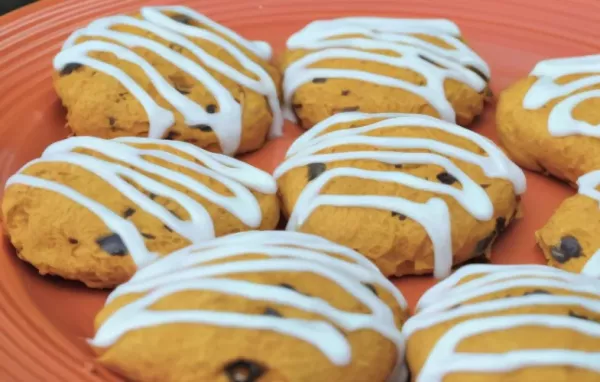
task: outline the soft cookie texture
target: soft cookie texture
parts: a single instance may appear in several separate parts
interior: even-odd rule
[[[496,237],[519,215],[520,194],[526,190],[524,173],[505,156],[503,152],[488,139],[459,126],[424,115],[343,113],[325,120],[299,138],[291,147],[284,162],[273,172],[278,181],[283,211],[288,218],[287,229],[316,234],[357,250],[372,260],[386,276],[433,273],[438,277],[448,276],[452,266],[480,256],[490,257],[490,248]]]
[[[2,207],[3,223],[19,257],[35,266],[41,274],[50,274],[81,281],[90,287],[112,287],[129,279],[138,268],[175,250],[219,236],[252,229],[274,229],[280,217],[275,182],[271,176],[242,162],[220,154],[214,154],[186,143],[142,138],[123,138],[112,140],[88,137],[75,137],[49,145],[42,157],[29,163],[7,181]]]
[[[406,378],[403,341],[399,329],[407,316],[407,305],[399,291],[366,259],[356,252],[316,236],[282,231],[234,234],[176,252],[140,270],[131,280],[116,288],[95,320],[96,333],[91,342],[99,357],[99,362],[131,380],[165,382],[203,381],[220,382],[269,382],[362,381],[383,382],[387,380],[403,382]]]
[[[600,66],[600,55],[592,56],[555,59],[540,62],[527,78],[520,80],[501,94],[497,110],[497,128],[501,142],[512,159],[522,167],[559,178],[573,185],[580,176],[594,170],[600,169],[600,157],[594,153],[600,152]]]
[[[567,199],[560,205],[546,225],[536,232],[536,239],[548,261],[549,265],[573,272],[580,272],[591,276],[600,278],[600,238],[598,234],[600,227],[600,193],[597,189],[600,184],[600,171],[595,171],[581,177],[578,181],[579,193]]]
[[[278,89],[281,77],[276,68],[268,64],[272,51],[266,43],[246,40],[231,30],[186,7],[146,7],[134,16],[116,16],[100,19],[73,33],[54,60],[54,86],[68,112],[68,126],[74,134],[107,138],[130,136],[161,138],[188,142],[212,151],[223,152],[230,155],[260,149],[269,135],[278,136],[281,132],[283,119],[279,104]]]
[[[307,129],[334,114],[352,111],[373,112],[396,112],[426,114],[465,126],[469,125],[483,111],[485,100],[491,96],[487,83],[490,77],[489,67],[462,39],[459,28],[449,20],[426,20],[359,17],[314,21],[291,37],[287,43],[287,50],[281,60],[284,81],[283,85],[287,116]]]
[[[600,380],[600,368],[598,362],[600,351],[600,281],[595,279],[544,266],[534,265],[511,266],[489,265],[472,265],[458,270],[454,275],[433,287],[420,300],[417,313],[402,328],[407,340],[407,358],[413,382],[531,382],[536,381],[570,382],[575,381],[592,382]]]

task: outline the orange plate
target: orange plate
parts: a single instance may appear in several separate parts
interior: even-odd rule
[[[490,63],[493,73],[492,88],[496,94],[518,78],[526,75],[537,61],[551,57],[597,53],[600,49],[600,3],[596,0],[528,0],[499,0],[494,2],[477,0],[238,0],[156,1],[124,0],[49,0],[42,1],[0,18],[0,185],[25,162],[38,156],[47,145],[66,136],[64,113],[51,85],[51,60],[70,32],[101,16],[134,11],[142,5],[178,3],[188,5],[229,26],[248,38],[268,40],[280,51],[289,35],[314,19],[354,15],[368,15],[406,17],[444,17],[456,21],[471,44]],[[107,292],[90,290],[78,284],[50,277],[42,277],[31,267],[17,259],[5,237],[0,246],[0,381],[97,381],[118,379],[94,363],[92,354],[84,340],[92,335],[92,319],[106,297]],[[542,253],[535,246],[533,232],[545,222],[561,200],[574,192],[566,186],[535,174],[528,174],[528,193],[524,196],[525,218],[512,226],[494,247],[494,263],[543,263]],[[249,162],[270,171],[279,163],[289,145],[301,132],[297,127],[287,124],[285,138],[270,142],[262,151],[245,157]],[[435,280],[429,277],[408,277],[396,282],[412,305]],[[475,130],[494,139],[494,107],[490,106]]]

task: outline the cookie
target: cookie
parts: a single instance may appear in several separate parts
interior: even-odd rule
[[[286,116],[307,129],[330,116],[341,112],[358,111],[371,113],[384,112],[394,112],[426,114],[466,126],[482,113],[485,101],[491,96],[487,83],[490,77],[490,67],[464,41],[457,25],[448,20],[432,19],[402,19],[366,17],[314,21],[287,40],[287,50],[281,59],[281,66],[284,73],[283,89]]]
[[[138,15],[130,16],[121,15],[99,19],[72,34],[54,60],[54,86],[67,111],[68,126],[74,134],[107,138],[130,136],[171,139],[191,143],[206,149],[230,155],[252,151],[261,148],[268,136],[279,136],[282,130],[283,120],[279,102],[278,89],[281,77],[276,68],[268,64],[272,49],[264,42],[248,41],[231,30],[186,7],[174,6],[170,7],[143,7]]]
[[[600,184],[600,171],[595,171],[581,177],[577,182],[579,187],[579,193],[566,199],[555,212],[546,225],[536,232],[536,239],[538,244],[543,251],[549,265],[568,271],[586,274],[600,279],[600,240],[597,235],[600,225],[600,194],[597,189]]]
[[[19,257],[35,266],[41,274],[50,274],[81,281],[90,287],[99,288],[115,286],[129,279],[137,269],[177,249],[231,233],[256,229],[273,229],[278,223],[280,215],[275,182],[271,176],[238,160],[219,154],[214,154],[186,143],[145,138],[122,138],[111,140],[89,137],[74,137],[50,145],[41,157],[29,163],[7,181],[2,206],[3,223]]]
[[[536,265],[503,266],[497,265],[474,265],[463,268],[428,291],[419,302],[417,314],[407,321],[402,330],[407,340],[407,359],[414,382],[505,382],[528,382],[537,381],[570,382],[575,381],[592,382],[600,379],[600,281],[549,267]]]
[[[95,336],[90,342],[99,356],[99,362],[132,380],[169,382],[174,381],[251,382],[282,381],[306,382],[319,381],[404,381],[406,377],[403,343],[399,328],[407,316],[407,306],[400,292],[366,259],[356,252],[316,236],[282,231],[240,233],[181,250],[142,269],[128,282],[120,286],[110,295],[104,308],[96,317]]]
[[[555,59],[539,62],[528,77],[517,82],[501,94],[497,110],[497,128],[501,142],[512,159],[522,167],[556,177],[574,185],[579,177],[591,171],[600,169],[600,159],[595,155],[589,154],[600,151],[600,65],[600,55],[593,56]]]
[[[492,141],[459,126],[424,115],[343,113],[332,117],[320,123],[300,137],[291,147],[284,162],[275,171],[284,213],[288,218],[287,229],[319,235],[356,250],[371,259],[386,276],[433,273],[437,277],[448,276],[452,266],[480,256],[489,257],[492,243],[519,213],[520,197],[526,187],[524,174]]]

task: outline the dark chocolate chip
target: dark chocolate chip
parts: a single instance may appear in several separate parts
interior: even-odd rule
[[[181,134],[175,131],[169,131],[166,137],[164,138],[167,140],[174,140]]]
[[[279,286],[293,291],[297,291],[292,285],[285,283],[280,283]]]
[[[156,194],[152,193],[150,193],[149,196],[153,201],[157,196]]]
[[[164,228],[170,232],[173,232],[173,228],[172,230],[169,226],[166,225],[163,225]]]
[[[344,96],[348,96],[350,94],[350,90],[342,90],[341,95]]]
[[[364,286],[368,288],[368,289],[372,291],[371,292],[377,296],[378,296],[378,293],[376,289],[372,284],[368,283],[363,283]]]
[[[84,65],[77,63],[68,63],[62,68],[59,74],[62,76],[68,75],[82,67]]]
[[[506,218],[502,217],[498,217],[496,220],[496,232],[499,233],[503,232],[505,230],[506,226]]]
[[[325,83],[327,80],[327,78],[315,78],[311,81],[314,83]]]
[[[200,124],[198,125],[194,125],[189,127],[193,129],[198,129],[204,132],[211,132],[213,131],[211,127],[211,126],[204,124]]]
[[[217,110],[217,106],[213,104],[208,104],[206,108],[207,113],[212,114],[216,112]]]
[[[135,209],[131,208],[127,208],[123,213],[123,217],[126,218],[127,218],[133,215],[136,211]]]
[[[293,104],[292,107],[297,110],[300,109],[302,109],[303,105],[301,104]]]
[[[225,366],[225,372],[230,382],[255,382],[264,374],[265,370],[262,366],[254,362],[246,360],[240,360],[230,363]]]
[[[560,245],[551,247],[551,254],[554,259],[559,263],[563,264],[573,258],[579,258],[582,254],[582,250],[581,246],[575,237],[571,236],[565,236],[561,238]]]
[[[183,47],[177,44],[169,44],[169,48],[179,53],[181,53],[183,51]]]
[[[192,18],[189,17],[185,15],[179,14],[171,16],[171,20],[172,19],[180,23],[186,24],[190,24],[192,22]]]
[[[127,248],[124,243],[122,239],[118,234],[115,233],[110,235],[102,237],[96,240],[96,242],[103,250],[111,255],[117,255],[122,256],[127,254],[128,252]]]
[[[276,310],[270,307],[267,307],[264,312],[263,314],[268,316],[279,317],[279,318],[283,317],[281,313],[280,313]]]
[[[524,296],[533,295],[552,295],[552,293],[542,289],[537,289],[524,293]]]
[[[477,255],[483,255],[488,247],[491,245],[495,238],[497,234],[495,230],[483,239],[478,242],[476,246],[475,253]]]
[[[108,118],[109,124],[110,126],[114,126],[116,122],[116,119],[114,117],[110,117]]]
[[[141,233],[141,234],[144,238],[152,240],[156,238],[154,235],[145,233]]]
[[[361,108],[358,106],[352,106],[348,107],[345,107],[341,109],[341,112],[352,112],[357,111]]]
[[[437,179],[444,184],[451,185],[458,181],[457,180],[455,177],[447,172],[442,172],[437,175]]]
[[[308,166],[308,180],[311,181],[315,179],[319,176],[324,172],[326,171],[326,165],[323,163],[317,162],[315,163],[310,163]]]
[[[392,217],[396,217],[400,220],[402,221],[407,219],[407,216],[403,214],[393,211],[391,211],[391,213]]]
[[[70,238],[69,236],[68,240],[70,244],[74,244],[74,245],[79,243],[80,242],[76,239],[74,238]]]
[[[402,169],[403,168],[403,164],[395,164],[394,167],[398,169]]]

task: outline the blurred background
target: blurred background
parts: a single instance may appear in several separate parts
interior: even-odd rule
[[[36,1],[37,0],[0,0],[0,15],[6,14],[7,13],[11,11]]]

